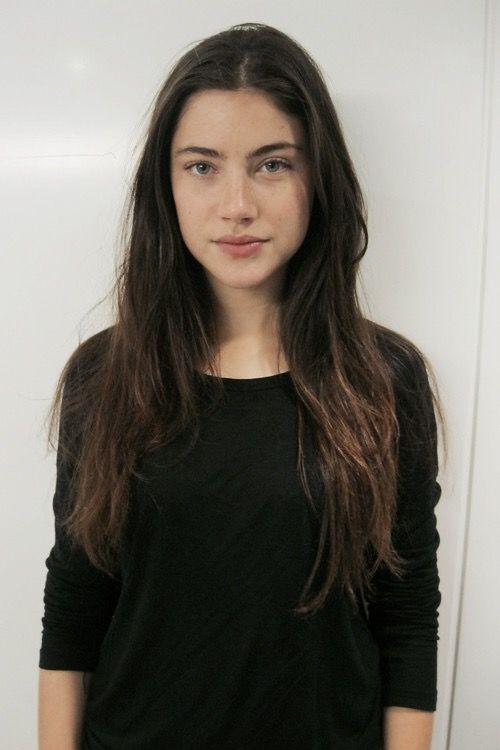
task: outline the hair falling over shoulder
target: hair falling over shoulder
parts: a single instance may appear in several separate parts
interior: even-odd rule
[[[426,450],[437,474],[435,405],[442,426],[444,422],[432,368],[423,353],[406,338],[362,316],[356,293],[356,276],[368,242],[364,202],[333,103],[318,66],[295,40],[265,24],[241,24],[199,42],[177,61],[155,99],[145,141],[130,190],[122,233],[123,255],[113,289],[115,324],[79,344],[61,372],[51,409],[49,440],[54,447],[55,426],[59,421],[58,464],[71,472],[72,490],[64,525],[73,542],[83,548],[93,565],[112,576],[119,570],[132,476],[141,477],[136,465],[142,453],[171,440],[187,427],[196,442],[201,407],[197,387],[197,367],[203,362],[216,374],[217,339],[210,291],[200,267],[185,248],[179,228],[169,180],[170,143],[183,106],[190,95],[200,90],[254,88],[266,93],[282,111],[299,118],[305,130],[315,190],[310,224],[304,242],[289,262],[280,310],[281,344],[296,392],[299,433],[297,468],[305,492],[318,520],[318,547],[314,565],[294,613],[308,617],[322,607],[334,586],[340,586],[357,606],[357,591],[370,591],[371,576],[381,564],[397,577],[404,574],[404,562],[393,547],[392,536],[396,515],[401,457],[401,425],[410,421],[412,428],[404,442],[407,455]],[[306,430],[312,436],[324,490],[320,504],[316,504],[309,489],[303,452]],[[429,391],[427,373],[431,373],[435,390]]]

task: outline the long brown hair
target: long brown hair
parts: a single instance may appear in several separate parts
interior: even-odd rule
[[[404,574],[404,561],[393,547],[392,534],[396,515],[399,481],[401,404],[410,404],[416,442],[408,450],[428,450],[431,468],[437,473],[435,417],[429,403],[427,372],[434,378],[433,402],[443,424],[433,369],[421,351],[405,337],[367,319],[360,311],[356,290],[357,272],[368,242],[364,202],[335,109],[319,68],[300,44],[278,30],[263,24],[241,24],[199,42],[178,60],[155,98],[146,137],[130,191],[122,233],[123,255],[113,289],[115,324],[80,343],[60,375],[50,413],[49,441],[52,447],[56,423],[59,418],[58,466],[73,482],[62,527],[74,544],[81,546],[92,564],[113,577],[119,569],[132,477],[141,478],[137,460],[149,450],[172,440],[187,428],[196,443],[201,413],[197,367],[204,362],[222,395],[216,363],[218,345],[212,300],[204,271],[185,246],[179,228],[170,185],[170,143],[182,109],[191,94],[206,89],[235,90],[248,87],[265,92],[282,111],[299,119],[305,132],[315,191],[310,224],[304,242],[288,263],[279,316],[280,341],[297,395],[298,435],[297,470],[306,495],[319,520],[318,546],[315,562],[294,613],[309,616],[323,605],[334,585],[339,585],[357,606],[357,590],[369,591],[372,575],[381,564],[397,577]],[[306,430],[312,435],[324,492],[319,506],[310,492],[303,451]],[[312,588],[319,571],[323,576],[317,591]]]

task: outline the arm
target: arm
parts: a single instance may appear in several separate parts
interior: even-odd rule
[[[91,674],[96,670],[102,642],[109,627],[121,591],[121,581],[111,578],[95,568],[81,549],[72,544],[66,530],[60,523],[71,505],[73,497],[71,485],[73,468],[57,449],[57,478],[53,501],[55,524],[55,542],[45,563],[48,570],[45,582],[42,638],[39,659],[39,734],[40,750],[77,750]],[[71,425],[65,416],[63,395],[60,430],[71,430]]]
[[[438,533],[436,524],[435,507],[442,491],[438,483],[437,434],[431,394],[424,363],[407,360],[396,387],[398,417],[400,424],[398,487],[398,501],[393,537],[394,546],[406,562],[402,579],[393,576],[382,566],[374,576],[374,592],[369,607],[371,627],[379,646],[380,656],[382,703],[384,710],[384,750],[429,750],[432,735],[433,713],[436,708],[438,609],[441,600],[437,564]]]
[[[434,713],[415,709],[399,707],[386,707],[384,711],[384,750],[430,750],[431,746]]]
[[[90,672],[55,670],[39,669],[38,715],[38,750],[79,750],[81,729]]]

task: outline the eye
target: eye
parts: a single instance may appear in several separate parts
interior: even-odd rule
[[[264,165],[275,164],[277,164],[286,169],[290,169],[290,165],[286,160],[279,158],[276,158],[266,161]],[[273,174],[277,172],[273,170],[269,173]],[[283,170],[278,170],[281,171]]]
[[[202,166],[212,168],[210,167],[212,166],[205,162],[197,162],[192,164],[186,165],[185,169],[188,171],[191,171],[193,167],[197,167],[201,165]],[[197,171],[194,173],[200,176],[204,176],[208,172],[203,172],[201,173]]]
[[[186,164],[185,169],[192,174],[198,175],[199,177],[203,177],[209,174],[211,169],[213,169],[212,165],[205,161],[198,161],[191,164]],[[266,169],[267,174],[277,174],[291,168],[290,164],[284,159],[279,159],[268,159],[262,166],[267,167],[270,165],[275,168]]]

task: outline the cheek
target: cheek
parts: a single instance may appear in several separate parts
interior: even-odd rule
[[[178,214],[185,214],[189,204],[186,193],[181,187],[174,182],[172,185],[172,192],[173,198]]]
[[[198,196],[194,190],[178,190],[175,196],[176,207],[179,216],[182,215],[183,219],[188,220],[194,223],[201,221],[206,214],[208,209],[206,197]]]
[[[186,195],[178,186],[172,185],[172,197],[178,224],[182,236],[186,244],[190,247],[193,233],[196,233],[196,214],[193,210],[192,201],[188,200]]]
[[[181,231],[185,240],[192,237],[197,234],[200,218],[195,205],[191,197],[178,191],[174,195],[174,201],[177,218]]]
[[[301,182],[293,186],[288,195],[282,207],[281,216],[281,224],[284,228],[288,227],[290,231],[293,227],[296,231],[304,231],[307,227],[309,223],[310,213],[310,202],[308,190]]]

